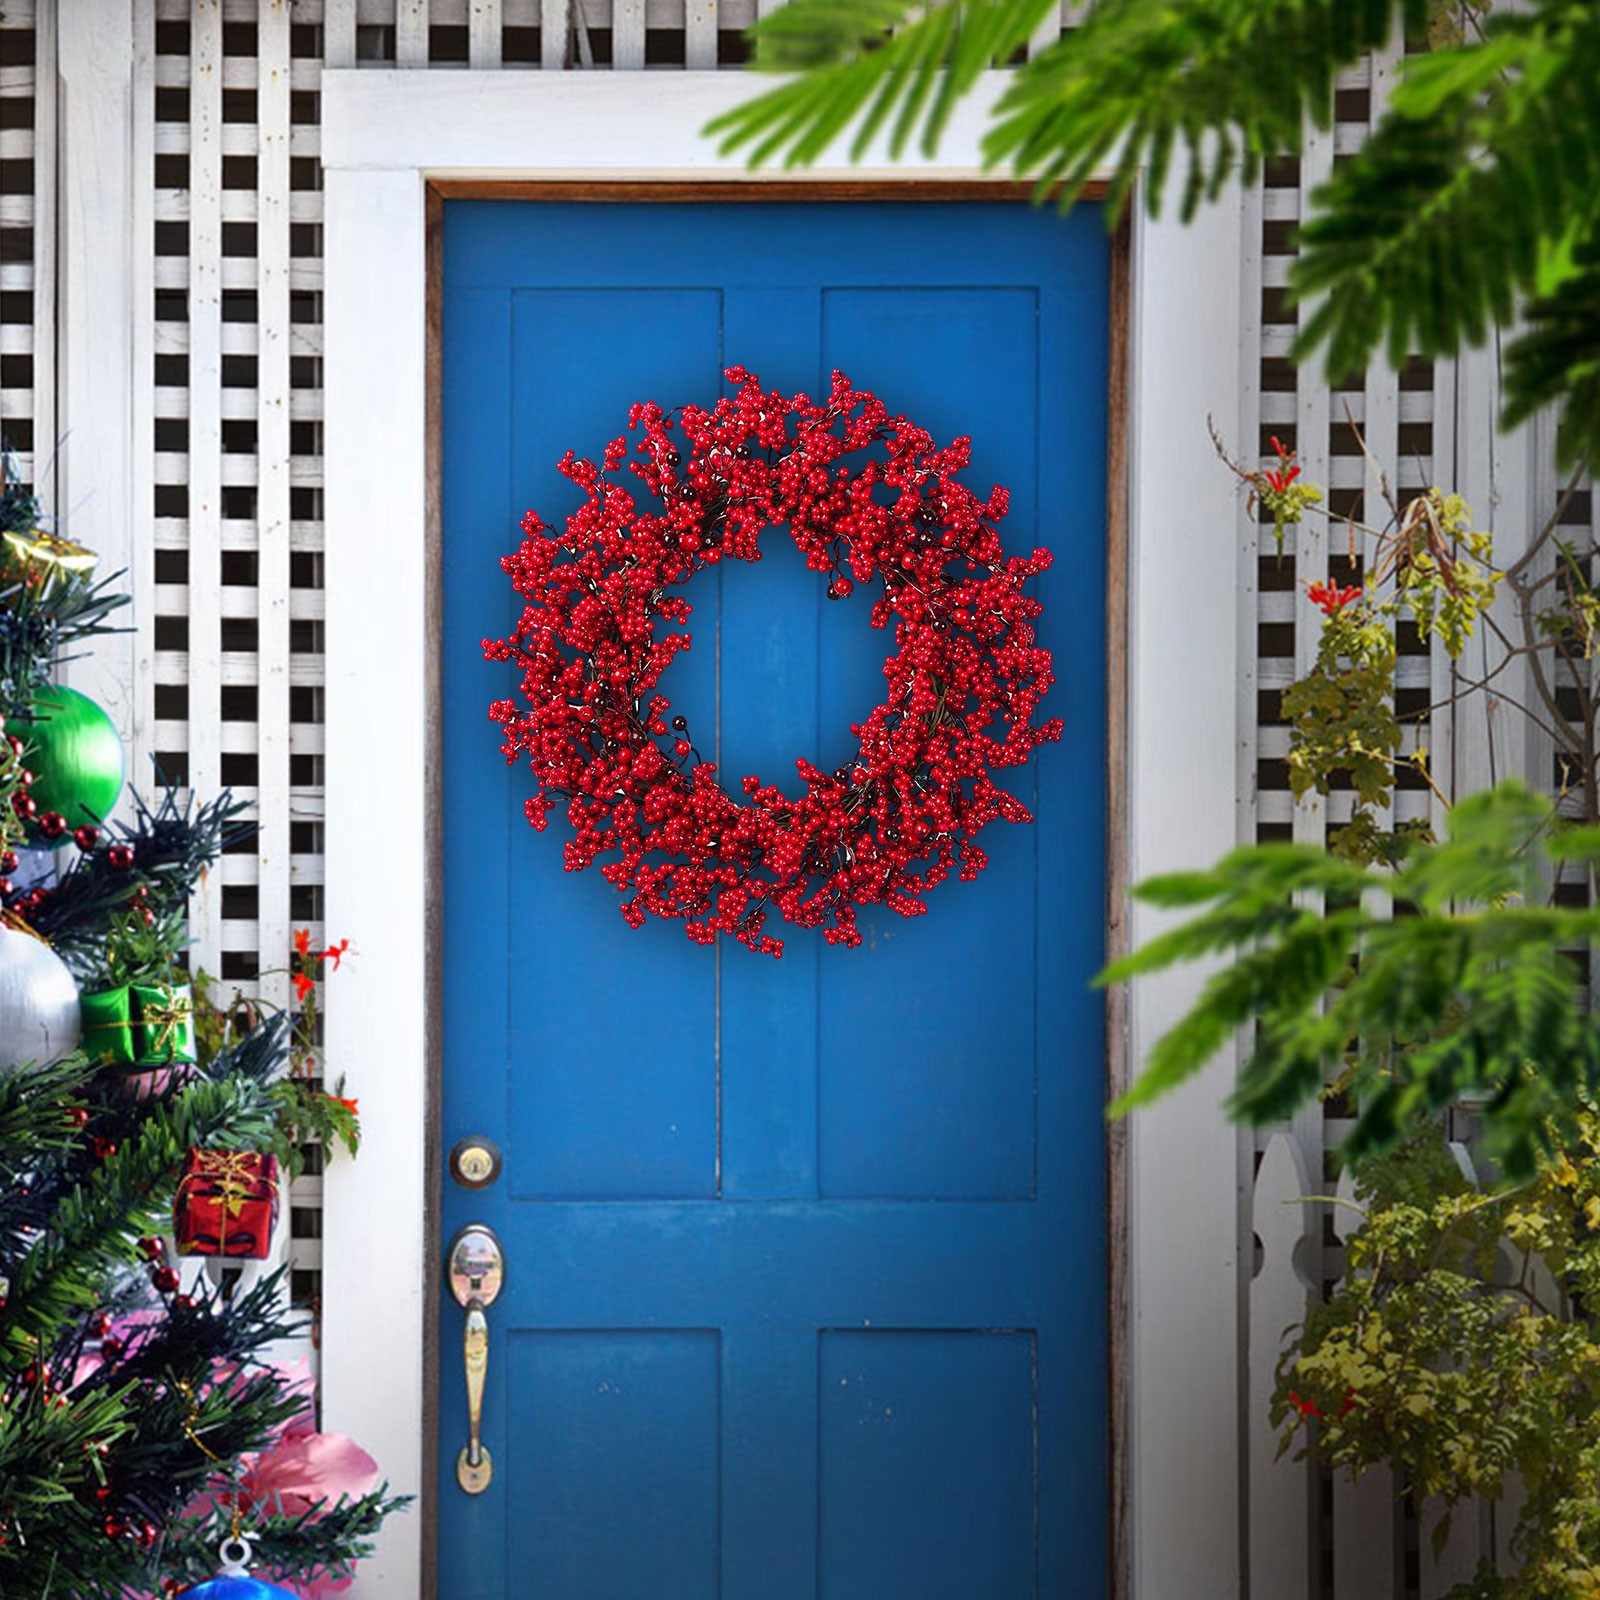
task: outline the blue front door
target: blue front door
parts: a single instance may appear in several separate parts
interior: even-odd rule
[[[1087,984],[1102,958],[1105,894],[1104,548],[1108,247],[1100,216],[989,202],[650,204],[447,201],[444,222],[443,441],[443,1148],[476,1133],[504,1151],[503,1174],[478,1192],[445,1180],[444,1233],[482,1221],[504,1241],[507,1283],[490,1310],[484,1432],[495,1475],[477,1497],[456,1485],[467,1424],[459,1309],[441,1299],[439,1596],[447,1600],[1074,1600],[1106,1593],[1107,1445],[1103,1027]],[[987,829],[991,866],[972,884],[944,883],[914,921],[866,908],[856,951],[786,927],[782,960],[693,945],[675,923],[629,931],[600,872],[564,873],[560,814],[542,836],[523,822],[521,772],[504,766],[487,702],[515,691],[513,669],[483,662],[478,642],[506,634],[519,605],[498,565],[530,506],[558,527],[578,496],[554,466],[568,447],[597,458],[636,400],[709,405],[735,362],[786,392],[824,393],[833,367],[945,440],[973,436],[972,487],[1009,486],[1008,548],[1048,544],[1058,560],[1038,586],[1058,678],[1043,714],[1065,718],[1065,738],[1010,778],[1038,824]],[[713,727],[721,772],[790,782],[799,755],[831,771],[855,748],[848,728],[880,699],[887,636],[866,625],[871,593],[832,601],[778,529],[760,563],[702,572],[687,591],[694,642],[661,685],[697,732]]]

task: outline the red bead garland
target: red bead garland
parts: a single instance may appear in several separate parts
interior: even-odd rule
[[[971,458],[967,437],[935,450],[931,436],[835,371],[827,402],[763,391],[756,376],[737,366],[725,373],[738,392],[708,410],[686,405],[676,421],[653,402],[630,407],[629,428],[641,432],[630,469],[657,503],[645,508],[612,478],[629,453],[624,437],[607,444],[599,466],[568,451],[559,468],[587,497],[558,535],[529,511],[520,548],[500,563],[526,604],[509,638],[483,641],[484,656],[519,667],[524,705],[502,698],[490,706],[508,764],[525,758],[538,786],[524,810],[537,830],[559,799],[576,834],[564,847],[569,872],[609,855],[601,874],[626,896],[620,909],[634,928],[650,914],[683,920],[691,940],[710,944],[719,933],[776,957],[783,942],[763,931],[771,907],[791,925],[823,929],[827,942],[859,946],[856,908],[881,903],[905,917],[925,912],[924,893],[954,872],[971,881],[988,861],[973,839],[993,819],[1032,822],[1021,802],[995,785],[990,772],[1025,764],[1039,744],[1061,738],[1059,718],[1034,726],[1033,712],[1053,681],[1050,653],[1035,642],[1040,604],[1022,586],[1052,563],[1047,549],[1008,559],[994,526],[1008,509],[1003,487],[980,502],[957,478]],[[690,647],[688,602],[670,591],[718,560],[758,560],[761,534],[784,524],[812,570],[828,576],[830,596],[878,581],[870,625],[895,630],[885,699],[849,730],[859,743],[855,759],[830,775],[797,758],[803,793],[793,796],[750,775],[739,803],[695,749],[657,684],[676,653]],[[874,451],[853,471],[842,458]]]

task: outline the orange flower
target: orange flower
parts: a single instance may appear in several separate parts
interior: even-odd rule
[[[294,931],[294,945],[297,952],[302,955],[308,954],[310,945],[310,929],[299,929]]]
[[[297,999],[303,1002],[315,985],[315,979],[304,973],[298,972],[293,975],[293,981],[296,991]]]

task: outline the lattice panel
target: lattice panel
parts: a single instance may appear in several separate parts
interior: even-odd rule
[[[47,500],[55,437],[54,294],[36,292],[40,284],[53,288],[55,265],[55,104],[53,94],[39,94],[39,84],[54,82],[54,41],[51,29],[37,27],[34,0],[9,1],[0,11],[0,432],[16,452],[16,464],[23,479]]]

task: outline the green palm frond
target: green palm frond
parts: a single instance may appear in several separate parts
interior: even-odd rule
[[[1313,197],[1315,212],[1300,231],[1301,252],[1290,281],[1298,297],[1325,296],[1301,325],[1298,353],[1325,345],[1330,372],[1357,371],[1381,345],[1397,365],[1414,351],[1431,357],[1484,341],[1491,326],[1512,321],[1520,299],[1536,290],[1551,247],[1600,206],[1600,26],[1593,8],[1561,4],[1496,21],[1481,43],[1407,60],[1388,115]]]

